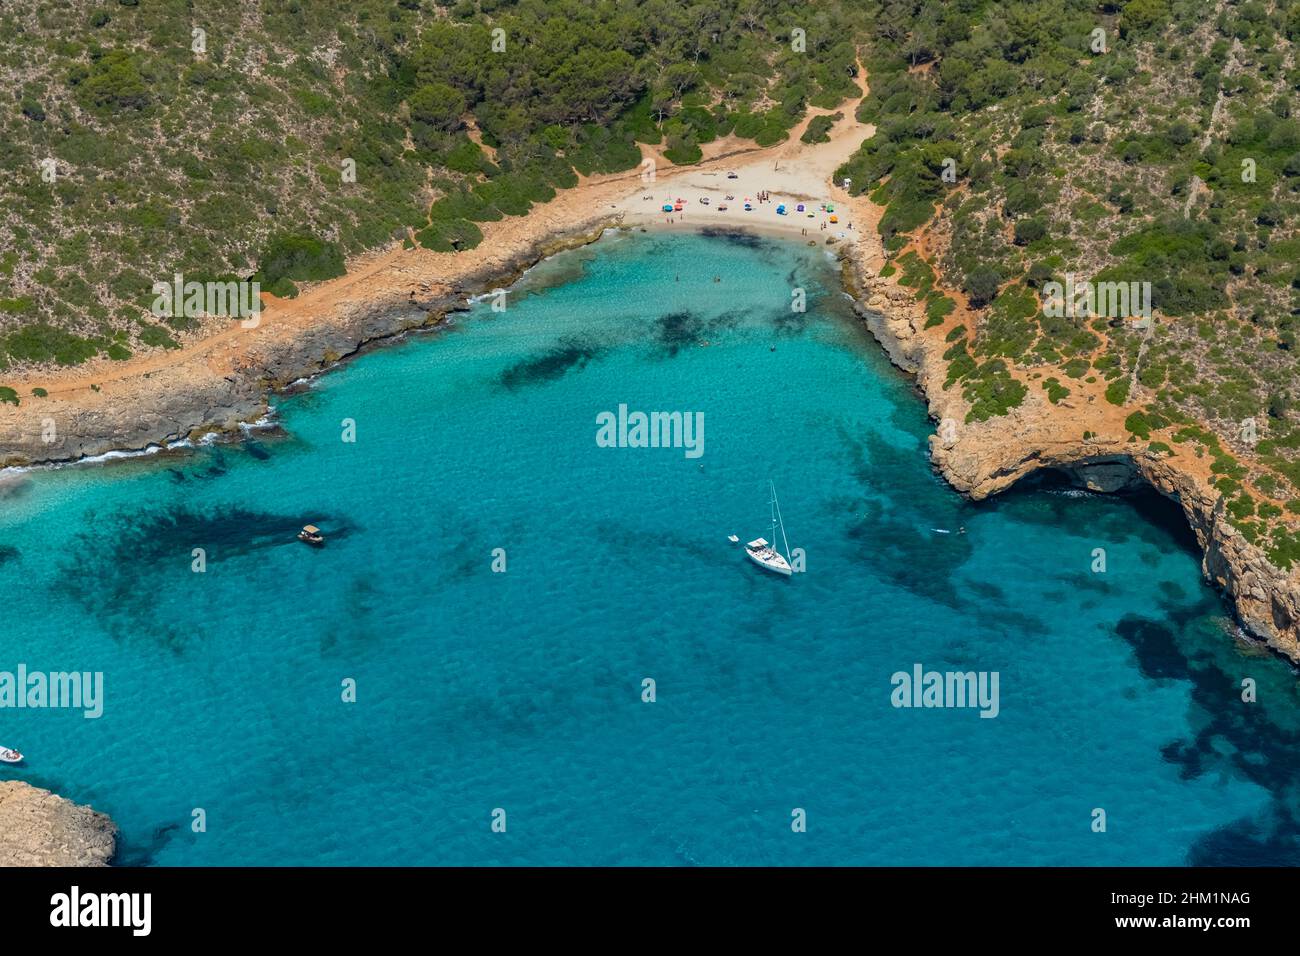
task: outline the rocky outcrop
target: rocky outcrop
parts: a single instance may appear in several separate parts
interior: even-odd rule
[[[0,866],[107,866],[115,851],[117,828],[107,815],[73,803],[48,791],[36,788],[19,781],[0,782]]]
[[[316,373],[374,343],[413,330],[435,327],[450,313],[466,308],[466,298],[509,284],[537,262],[561,250],[590,243],[619,220],[617,215],[599,213],[574,226],[507,256],[486,257],[472,272],[448,284],[444,293],[423,299],[398,298],[376,301],[363,297],[346,303],[311,327],[289,337],[268,336],[241,359],[230,374],[200,373],[187,364],[164,368],[130,381],[127,386],[97,402],[56,402],[52,397],[37,407],[24,403],[17,411],[0,404],[0,468],[75,461],[115,451],[140,451],[208,433],[235,432],[241,423],[255,422],[267,413],[270,393]],[[47,441],[43,429],[47,421],[55,422],[55,439]]]
[[[1121,491],[1143,482],[1179,503],[1202,549],[1204,576],[1231,597],[1243,627],[1292,660],[1300,663],[1300,572],[1275,568],[1263,550],[1249,542],[1226,519],[1220,494],[1182,458],[1148,450],[1122,427],[1122,413],[1112,407],[1087,402],[1050,404],[1041,390],[1031,389],[1021,407],[985,422],[965,422],[968,407],[958,387],[944,388],[948,365],[942,357],[947,345],[942,336],[924,332],[924,316],[910,291],[872,273],[852,256],[843,261],[846,285],[867,325],[898,367],[914,374],[938,427],[930,442],[932,463],[954,488],[976,500],[1003,491],[1024,477],[1046,467],[1070,474],[1079,485],[1100,492]]]

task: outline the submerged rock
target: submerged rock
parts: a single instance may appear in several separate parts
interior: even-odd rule
[[[107,815],[20,781],[0,781],[0,866],[107,866],[116,848],[117,827]]]

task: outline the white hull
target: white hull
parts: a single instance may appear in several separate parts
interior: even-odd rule
[[[761,538],[745,546],[745,551],[750,560],[764,569],[785,576],[792,575],[792,569],[786,559],[778,552],[769,546]]]
[[[21,762],[23,758],[21,753],[0,746],[0,762],[9,763],[17,763]]]
[[[792,568],[786,556],[775,549],[776,530],[780,528],[782,538],[785,542],[785,549],[788,555],[790,551],[776,497],[774,485],[769,481],[771,492],[771,516],[773,544],[761,537],[747,542],[744,546],[745,553],[753,563],[770,572],[787,577],[792,576]],[[735,535],[730,535],[729,540],[733,542],[739,541]]]

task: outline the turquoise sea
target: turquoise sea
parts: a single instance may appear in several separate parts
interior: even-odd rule
[[[0,710],[0,742],[27,752],[27,764],[0,771],[108,812],[121,826],[120,864],[1083,864],[1300,864],[1300,699],[1291,667],[1238,641],[1228,608],[1204,583],[1179,509],[1161,499],[1086,497],[1046,481],[979,505],[964,502],[929,469],[925,405],[852,315],[824,250],[743,236],[620,234],[541,264],[513,290],[504,313],[480,303],[448,329],[376,349],[277,403],[284,433],[102,466],[29,472],[7,483],[0,504],[0,669],[103,671],[104,717],[59,710]],[[1000,711],[893,708],[891,674],[924,668],[999,673]],[[702,412],[705,450],[597,447],[596,416],[618,409]],[[806,552],[807,570],[785,581],[753,567],[727,538],[768,534],[768,479],[775,481],[791,546]],[[319,552],[293,540],[308,520],[330,535]],[[791,312],[791,289],[807,290],[807,312]],[[1242,678],[1257,681],[1257,703],[1240,700]],[[1096,547],[1107,550],[1106,573],[1090,570]],[[206,572],[192,571],[194,548],[206,551]],[[492,832],[494,809],[505,810],[506,832]],[[792,831],[794,809],[806,812],[806,832]]]

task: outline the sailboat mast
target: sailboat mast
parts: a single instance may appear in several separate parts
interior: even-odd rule
[[[770,480],[769,484],[770,488],[770,501],[769,499],[771,522],[771,531],[770,531],[772,547],[775,548],[775,543],[777,524],[774,484]]]
[[[784,528],[783,520],[780,516],[779,505],[775,494],[774,483],[770,482],[773,508],[776,518],[780,523],[782,537],[785,550],[785,554],[788,560],[790,553],[788,542]],[[775,530],[774,528],[773,539],[775,539]]]

